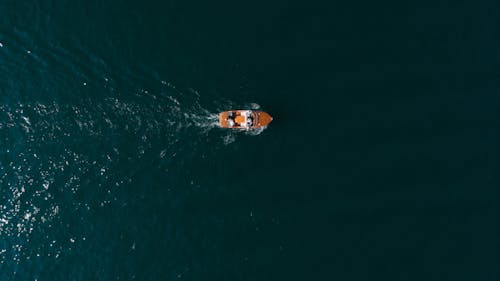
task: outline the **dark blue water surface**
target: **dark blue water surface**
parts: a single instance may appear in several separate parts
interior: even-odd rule
[[[499,5],[436,2],[431,5],[362,1],[353,2],[225,1],[64,1],[4,0],[0,2],[0,262],[0,280],[430,280],[498,280],[500,276],[499,174],[500,170],[500,67]],[[229,132],[217,127],[217,112],[234,108],[260,108],[275,116],[269,128],[258,132]]]

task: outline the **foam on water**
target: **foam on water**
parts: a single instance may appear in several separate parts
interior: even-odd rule
[[[6,94],[0,106],[0,143],[4,149],[0,154],[0,237],[0,266],[9,262],[9,268],[16,268],[12,264],[27,264],[39,257],[57,259],[86,240],[85,231],[71,232],[68,222],[81,218],[89,217],[92,212],[119,202],[120,189],[130,184],[139,170],[142,160],[156,157],[158,170],[168,172],[176,163],[179,157],[189,157],[188,152],[206,154],[202,151],[196,151],[196,147],[207,147],[202,143],[213,140],[222,147],[235,142],[238,136],[260,134],[263,130],[237,131],[218,128],[218,112],[230,109],[261,108],[258,104],[238,105],[228,101],[214,101],[209,105],[203,103],[200,95],[195,89],[179,90],[173,84],[159,78],[157,74],[146,73],[143,77],[129,69],[113,68],[102,58],[88,50],[83,50],[77,55],[72,51],[44,42],[33,43],[17,31],[11,35],[10,42],[2,41],[5,46],[0,54],[6,63],[0,66],[0,72],[9,81],[17,81],[7,85],[4,90]],[[19,77],[26,77],[24,64],[30,64],[36,74],[30,83],[19,82]],[[16,95],[19,91],[19,85],[30,84],[37,87],[22,90],[28,102],[20,102]],[[78,99],[64,102],[64,96],[73,91],[79,92]],[[103,93],[103,96],[85,95],[89,92]],[[37,102],[37,98],[42,96],[47,99]]]
[[[143,89],[141,102],[131,102],[115,98],[105,98],[99,101],[88,99],[77,104],[43,103],[20,103],[13,105],[0,105],[0,138],[5,149],[0,155],[0,197],[2,201],[0,208],[0,235],[4,238],[0,244],[0,265],[8,260],[18,262],[29,259],[34,255],[45,255],[56,259],[69,246],[68,239],[60,237],[72,236],[69,244],[79,243],[76,234],[62,234],[58,237],[46,236],[47,243],[39,245],[37,250],[26,251],[24,245],[28,244],[33,235],[42,235],[63,222],[61,210],[75,210],[80,213],[90,212],[93,208],[105,206],[116,200],[116,189],[132,180],[133,173],[117,169],[117,163],[126,162],[130,170],[134,170],[134,165],[149,151],[156,153],[161,161],[168,163],[170,158],[175,158],[181,148],[175,144],[181,139],[191,139],[193,143],[185,145],[184,149],[192,148],[205,139],[210,131],[218,127],[218,114],[206,109],[197,102],[185,105],[173,96],[154,96]],[[220,132],[221,144],[227,145],[235,142],[238,134],[254,135],[262,133],[263,129],[243,131],[216,129]],[[98,189],[99,196],[74,200],[84,188]],[[124,150],[124,144],[135,144],[135,151]],[[235,105],[222,105],[221,110]]]
[[[18,262],[31,259],[33,255],[44,255],[56,258],[68,247],[68,240],[60,241],[61,237],[46,236],[47,243],[40,245],[36,252],[25,250],[25,245],[29,243],[33,235],[42,235],[63,222],[60,210],[74,210],[85,213],[98,206],[104,206],[116,200],[114,193],[117,188],[131,181],[132,175],[117,168],[117,163],[127,163],[132,171],[134,166],[148,151],[155,152],[163,162],[181,152],[176,144],[187,133],[194,140],[191,146],[196,144],[197,139],[203,139],[210,130],[217,127],[218,115],[210,112],[198,105],[184,107],[175,97],[168,97],[160,102],[154,99],[142,99],[140,103],[124,101],[117,98],[106,98],[100,101],[87,100],[77,104],[41,103],[6,105],[0,105],[0,136],[4,150],[0,155],[0,197],[2,201],[0,208],[0,234],[3,238],[0,244],[0,265],[8,260]],[[74,200],[84,188],[98,189],[100,195],[93,198]],[[124,144],[135,144],[135,151],[124,151]],[[72,237],[70,243],[78,243],[78,238]],[[184,149],[191,147],[188,142]]]

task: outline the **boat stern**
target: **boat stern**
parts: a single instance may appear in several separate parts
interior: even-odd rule
[[[219,115],[219,126],[225,128],[229,127],[228,126],[228,113],[227,111],[225,112],[221,112]]]

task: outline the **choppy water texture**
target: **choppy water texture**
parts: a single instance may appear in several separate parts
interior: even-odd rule
[[[213,138],[215,146],[227,145],[236,140],[237,132],[224,132],[219,136],[209,136],[210,130],[217,127],[218,115],[209,112],[196,104],[192,107],[183,107],[172,95],[159,102],[154,95],[136,99],[142,103],[122,102],[116,98],[106,98],[99,101],[85,100],[76,104],[41,103],[2,105],[0,109],[2,113],[0,129],[4,150],[1,163],[2,205],[0,220],[0,229],[3,240],[1,262],[14,272],[3,271],[8,278],[19,274],[20,278],[43,275],[51,269],[42,268],[35,270],[48,259],[53,262],[88,243],[95,243],[97,240],[87,242],[87,231],[73,231],[68,223],[68,216],[78,220],[85,230],[88,218],[99,209],[126,207],[129,203],[122,189],[133,188],[138,173],[144,172],[144,162],[156,162],[152,168],[175,179],[177,173],[168,171],[178,163],[191,160],[204,152],[199,150],[204,138]],[[79,267],[74,273],[85,273],[87,269]],[[131,251],[135,250],[136,241],[131,241]],[[95,265],[106,273],[107,268]],[[112,241],[103,241],[99,242],[108,245]],[[102,256],[97,258],[106,261],[107,257]],[[22,265],[17,270],[13,265]]]
[[[338,3],[271,2],[225,3],[182,1],[0,1],[0,280],[419,280],[497,280],[499,275],[498,187],[499,154],[498,113],[499,20],[496,7],[434,4]],[[226,131],[217,127],[217,112],[237,108],[259,108],[272,114],[275,119],[266,130],[243,132]]]
[[[177,72],[175,67],[166,72],[164,64],[156,69],[149,57],[147,45],[139,44],[131,58],[125,54],[130,46],[121,40],[133,40],[133,34],[113,39],[119,29],[106,28],[105,18],[84,12],[93,4],[33,3],[4,2],[1,6],[2,16],[0,34],[0,71],[1,77],[0,136],[2,148],[0,164],[0,280],[153,280],[198,279],[212,275],[215,279],[239,275],[240,267],[226,263],[235,256],[223,254],[225,241],[226,211],[214,202],[223,202],[229,183],[223,179],[225,171],[217,154],[235,150],[237,139],[259,136],[263,131],[234,132],[218,129],[218,112],[233,108],[258,108],[252,97],[234,98],[221,96],[216,89],[204,89],[215,93],[212,98],[188,85],[178,88],[172,80],[180,80],[167,72]],[[244,217],[248,223],[254,222],[253,212],[246,210],[237,217]],[[97,29],[84,33],[88,25],[93,25]],[[238,262],[244,262],[249,257],[241,257]]]

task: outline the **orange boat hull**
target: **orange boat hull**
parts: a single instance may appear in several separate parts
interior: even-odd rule
[[[267,113],[262,111],[248,110],[233,110],[231,111],[224,111],[219,114],[219,123],[220,127],[224,128],[239,129],[245,129],[260,128],[265,127],[273,120],[272,116]],[[253,120],[252,121],[250,126],[245,122],[249,119]]]

